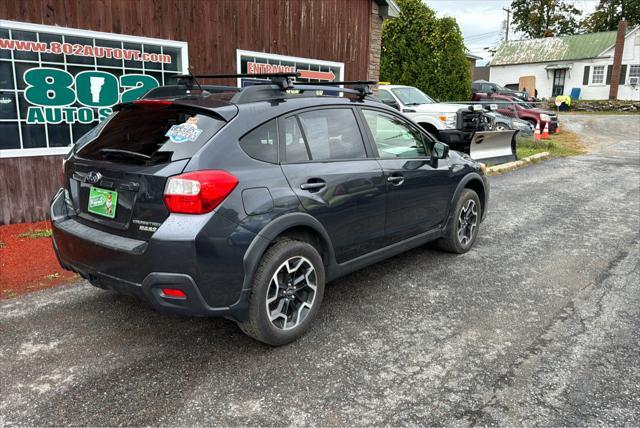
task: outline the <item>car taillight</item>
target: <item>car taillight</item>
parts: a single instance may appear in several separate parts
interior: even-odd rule
[[[195,214],[201,214],[209,212],[216,208],[231,192],[236,186],[238,182],[237,178],[228,172],[219,170],[204,170],[191,172],[169,178],[166,185],[163,198],[166,205],[170,212],[174,213]]]

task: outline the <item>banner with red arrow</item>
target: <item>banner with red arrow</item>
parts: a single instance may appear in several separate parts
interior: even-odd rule
[[[335,80],[335,74],[331,71],[325,72],[321,71],[305,70],[297,70],[300,74],[300,78],[308,79],[321,80],[331,81]]]

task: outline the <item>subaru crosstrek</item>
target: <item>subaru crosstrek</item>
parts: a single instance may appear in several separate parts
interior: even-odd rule
[[[51,203],[54,248],[62,267],[76,272],[97,287],[135,295],[159,310],[198,316],[222,316],[236,321],[245,333],[270,345],[282,345],[302,336],[318,313],[327,282],[364,267],[436,239],[442,249],[461,254],[471,249],[487,211],[489,188],[482,165],[438,142],[411,120],[359,89],[306,86],[284,82],[211,93],[206,87],[191,87],[159,88],[137,101],[117,105],[112,115],[78,141],[64,161],[64,184]]]

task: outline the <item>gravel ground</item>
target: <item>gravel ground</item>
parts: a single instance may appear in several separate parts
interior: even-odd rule
[[[427,245],[336,281],[328,287],[320,317],[308,335],[290,346],[273,349],[246,338],[233,323],[220,319],[192,319],[156,313],[136,300],[93,288],[84,282],[0,302],[0,425],[488,425],[640,425],[640,121],[637,116],[571,116],[564,118],[563,126],[583,135],[593,152],[587,155],[550,161],[492,178],[492,204],[475,249],[463,256],[444,254]]]

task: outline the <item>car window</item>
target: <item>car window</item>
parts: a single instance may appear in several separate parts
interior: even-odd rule
[[[299,126],[297,116],[291,116],[280,121],[280,136],[281,146],[284,146],[284,155],[286,162],[297,162],[310,160],[309,151]]]
[[[380,90],[379,92],[379,96],[380,100],[390,102],[396,103],[397,102],[393,96],[386,90]]]
[[[332,160],[366,158],[366,154],[364,145],[353,110],[349,109],[336,109],[316,110],[300,114],[299,118],[308,146],[312,160]]]
[[[263,161],[273,163],[277,163],[277,128],[275,119],[258,127],[240,139],[240,147],[251,157]]]
[[[116,160],[120,162],[153,165],[190,158],[210,140],[225,124],[223,120],[180,106],[174,106],[162,109],[146,107],[142,104],[131,104],[114,113],[104,125],[99,125],[82,138],[88,142],[79,142],[76,150],[80,158],[95,160]]]
[[[391,89],[394,95],[396,95],[404,105],[408,106],[426,104],[431,104],[436,102],[427,95],[418,89],[414,87],[400,87]]]
[[[425,147],[425,142],[421,133],[414,129],[397,117],[376,111],[364,109],[363,112],[367,123],[379,152],[380,158],[403,158],[426,157],[428,152]]]

